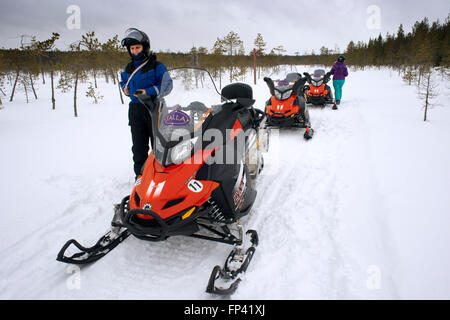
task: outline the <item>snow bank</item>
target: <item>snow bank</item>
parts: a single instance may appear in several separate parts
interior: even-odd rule
[[[429,121],[423,123],[421,103],[414,88],[404,84],[396,73],[388,69],[352,71],[344,87],[343,103],[338,111],[327,109],[310,109],[311,121],[316,134],[311,141],[305,142],[300,131],[284,130],[272,136],[268,165],[258,184],[258,197],[253,211],[244,222],[246,227],[258,229],[260,242],[253,261],[235,297],[239,299],[355,299],[450,298],[450,240],[449,227],[450,154],[448,146],[450,135],[450,110],[447,102],[448,84],[443,83],[438,106],[429,111]],[[90,246],[108,227],[114,205],[132,189],[133,178],[130,131],[127,122],[127,106],[120,103],[116,86],[99,81],[99,91],[105,97],[97,106],[83,96],[88,84],[83,84],[79,100],[79,118],[73,118],[72,95],[57,93],[57,110],[51,110],[49,85],[41,85],[38,91],[39,100],[28,103],[18,95],[13,103],[5,102],[0,114],[0,199],[2,203],[0,233],[0,299],[215,299],[204,292],[209,274],[214,264],[222,264],[229,249],[226,245],[179,237],[160,243],[147,243],[130,237],[109,255],[95,264],[80,270],[55,262],[56,254],[67,239],[74,238]],[[253,88],[257,107],[262,108],[269,95],[266,85],[260,78]],[[274,79],[292,71],[313,71],[313,68],[284,66]],[[252,85],[254,77],[250,74],[243,80]]]

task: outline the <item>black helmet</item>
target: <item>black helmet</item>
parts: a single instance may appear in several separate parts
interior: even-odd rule
[[[122,46],[126,46],[129,53],[131,57],[130,47],[131,45],[142,44],[145,57],[149,57],[150,47],[150,41],[148,37],[144,32],[139,30],[135,28],[130,28],[125,31],[125,34],[121,42]]]
[[[337,60],[339,62],[344,62],[345,61],[345,57],[342,55],[340,55]]]

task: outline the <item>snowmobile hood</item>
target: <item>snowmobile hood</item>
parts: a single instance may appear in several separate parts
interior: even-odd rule
[[[147,161],[142,175],[137,179],[132,193],[130,199],[130,209],[143,209],[151,210],[159,215],[162,219],[166,219],[186,210],[193,207],[199,207],[210,198],[212,191],[220,185],[217,182],[204,180],[200,181],[195,179],[198,171],[203,163],[198,163],[193,160],[203,156],[205,159],[209,157],[213,150],[198,150],[192,157],[190,164],[185,163],[168,167],[165,167],[159,164],[151,153]],[[149,218],[142,215],[141,218]]]
[[[285,100],[279,100],[274,96],[272,96],[271,101],[271,105],[268,106],[266,111],[269,116],[271,116],[275,114],[277,114],[285,116],[290,116],[299,113],[300,109],[299,105],[294,105],[294,102],[297,97],[296,95],[292,95],[291,97]]]

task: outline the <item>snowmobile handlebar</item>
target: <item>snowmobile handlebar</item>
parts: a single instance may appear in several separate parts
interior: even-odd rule
[[[333,73],[329,72],[325,74],[323,78],[323,82],[326,83],[329,81],[332,74]],[[312,79],[311,75],[309,73],[305,72],[304,71],[305,78],[307,82],[311,83]]]
[[[269,88],[271,95],[274,95],[275,94],[274,90],[275,92],[275,87],[272,79],[268,77],[264,77],[264,79],[263,79],[266,83]]]
[[[256,116],[254,121],[255,125],[257,128],[260,127],[261,122],[266,118],[266,113],[259,109],[255,108],[253,109],[255,112]]]
[[[307,81],[307,77],[304,77],[297,80],[292,87],[292,91],[296,93],[298,92],[300,88],[304,86],[305,82]],[[263,79],[267,84],[269,88],[271,95],[275,95],[275,87],[274,83],[272,79],[268,77],[264,77],[264,79]]]
[[[312,79],[311,75],[309,73],[305,72],[302,74],[304,74],[307,82],[311,83]]]
[[[150,96],[144,93],[140,90],[137,90],[135,94],[135,95],[138,99],[149,111],[152,115],[152,111],[157,110],[155,101],[156,100],[156,96]]]

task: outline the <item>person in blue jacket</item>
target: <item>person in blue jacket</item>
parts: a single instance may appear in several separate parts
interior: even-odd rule
[[[121,80],[120,84],[124,93],[131,98],[128,115],[129,119],[129,126],[131,127],[133,159],[136,178],[140,175],[141,169],[147,159],[149,151],[149,141],[153,146],[153,140],[152,125],[149,111],[137,98],[137,93],[146,94],[150,96],[154,96],[158,95],[161,89],[161,83],[163,75],[167,70],[164,65],[156,60],[156,55],[150,53],[150,42],[148,36],[143,32],[134,28],[130,28],[126,32],[121,44],[126,47],[131,58],[131,62],[126,66],[124,72],[121,73]]]

